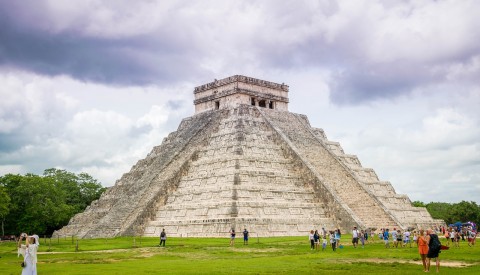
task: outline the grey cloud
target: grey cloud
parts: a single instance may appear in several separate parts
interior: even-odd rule
[[[0,7],[0,45],[0,65],[4,67],[12,67],[52,76],[65,74],[80,80],[121,85],[144,85],[154,83],[176,82],[189,73],[194,74],[200,69],[193,58],[185,53],[185,47],[178,41],[169,38],[161,39],[153,35],[149,37],[140,35],[138,36],[118,39],[86,37],[74,32],[51,33],[28,27],[20,22],[16,22],[14,16],[7,13],[8,7]]]
[[[386,64],[369,64],[359,65],[344,72],[340,73],[334,74],[331,89],[332,87],[331,100],[335,103],[340,104],[351,104],[385,98],[394,98],[402,94],[409,93],[416,85],[433,81],[434,79],[439,80],[439,77],[429,73],[428,69],[416,64],[394,62]]]

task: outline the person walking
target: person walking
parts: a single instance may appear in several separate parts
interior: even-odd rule
[[[352,231],[352,243],[354,248],[356,248],[358,244],[359,238],[359,232],[356,226],[355,226]]]
[[[330,231],[330,236],[329,234],[330,242],[333,252],[334,251],[335,253],[336,249],[336,242],[335,235],[334,231]]]
[[[427,265],[427,272],[431,271],[430,270],[430,265],[431,259],[435,259],[436,261],[436,272],[439,272],[440,263],[439,256],[440,251],[441,247],[441,244],[438,237],[432,230],[433,229],[428,229],[427,232],[426,241],[428,244],[429,249],[427,255],[428,260]]]
[[[365,230],[361,230],[359,237],[362,249],[363,248],[364,248],[366,237],[365,238],[366,234],[364,231]]]
[[[314,237],[315,250],[318,250],[319,249],[320,241],[320,236],[317,230],[315,230]]]
[[[413,244],[414,242],[417,246],[418,248],[418,240],[417,242],[418,238],[418,235],[416,231],[413,231]]]
[[[341,236],[340,229],[336,229],[338,230],[335,230],[334,235],[336,247],[340,247],[340,242]]]
[[[311,230],[309,236],[310,246],[312,251],[315,247],[314,236],[314,232],[315,231]]]
[[[425,273],[427,270],[427,260],[428,248],[428,244],[425,238],[424,231],[425,230],[421,230],[420,229],[419,234],[417,237],[417,245],[420,256],[422,260],[423,267]]]
[[[385,230],[383,234],[383,238],[385,245],[386,249],[387,248],[391,247],[389,245],[389,230],[388,228],[386,229]]]
[[[162,231],[160,235],[160,242],[159,246],[162,246],[163,243],[163,247],[165,247],[166,239],[167,238],[166,234],[165,229],[162,229]]]
[[[405,248],[408,244],[409,245],[411,249],[412,246],[411,245],[410,236],[411,234],[409,230],[407,229],[404,234],[404,246]]]

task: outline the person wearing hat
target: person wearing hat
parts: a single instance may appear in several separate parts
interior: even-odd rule
[[[29,236],[25,233],[21,233],[18,243],[18,256],[22,255],[24,258],[22,265],[23,269],[22,271],[22,275],[37,275],[36,263],[37,265],[37,252],[39,244],[39,236],[35,234],[36,235]],[[25,239],[25,244],[21,244],[23,239]]]

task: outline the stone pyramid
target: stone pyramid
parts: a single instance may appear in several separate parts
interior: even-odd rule
[[[412,207],[411,202],[407,196],[397,194],[389,182],[379,180],[373,169],[363,167],[356,156],[345,154],[339,143],[328,140],[323,130],[311,127],[306,116],[288,112],[288,86],[244,76],[237,75],[196,87],[194,91],[195,115],[183,120],[176,131],[171,133],[143,159],[139,161],[96,201],[83,212],[73,217],[68,225],[54,233],[60,235],[74,235],[80,238],[110,237],[128,235],[158,236],[164,227],[169,236],[198,237],[202,236],[225,237],[232,227],[239,231],[246,227],[253,236],[281,236],[304,235],[311,229],[324,227],[328,229],[341,228],[348,230],[355,226],[362,228],[388,228],[427,227],[443,224],[442,220],[434,220],[424,208]]]

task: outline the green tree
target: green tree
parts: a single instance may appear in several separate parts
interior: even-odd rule
[[[51,178],[65,194],[66,203],[74,207],[76,213],[77,213],[83,210],[94,200],[98,199],[102,193],[106,190],[98,181],[86,173],[75,174],[67,171],[54,168],[44,170],[44,177]]]
[[[426,206],[423,202],[419,201],[414,201],[413,203],[412,201],[412,206],[417,207],[426,207]]]
[[[4,186],[0,185],[0,215],[2,231],[2,235],[5,235],[4,227],[4,223],[5,219],[9,212],[10,202],[11,200]]]
[[[6,192],[10,199],[8,211],[4,218],[5,224],[5,230],[10,234],[17,234],[20,232],[43,234],[49,234],[67,224],[71,217],[77,213],[82,211],[94,200],[99,198],[106,188],[102,187],[100,183],[89,175],[84,173],[77,175],[73,173],[53,168],[45,170],[42,176],[30,174],[23,175],[14,175],[10,174],[0,177],[0,185]]]
[[[431,216],[435,219],[442,219],[448,224],[452,222],[451,219],[450,213],[452,206],[452,205],[448,203],[438,202],[431,202],[427,204],[426,203],[426,207]]]
[[[452,221],[452,223],[458,221],[464,222],[471,221],[476,222],[474,223],[480,224],[480,206],[478,205],[474,202],[461,201],[461,202],[454,204],[450,212],[450,217]]]

